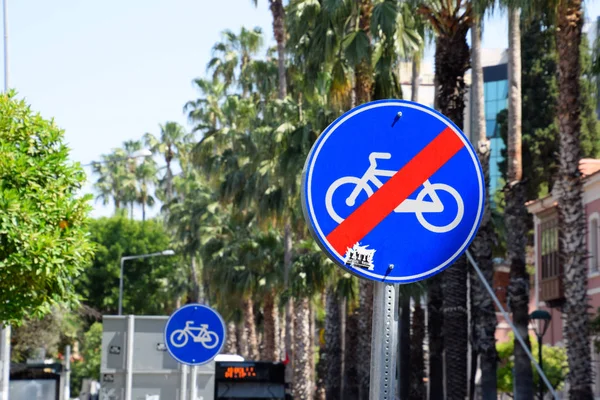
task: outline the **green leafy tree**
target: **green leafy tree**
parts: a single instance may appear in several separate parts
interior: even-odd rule
[[[90,222],[90,238],[96,245],[97,251],[94,259],[77,280],[76,289],[83,297],[85,304],[105,314],[116,313],[118,305],[120,262],[122,256],[153,253],[169,249],[171,245],[170,236],[160,220],[137,221],[128,219],[124,213],[119,213],[113,217],[94,220]],[[182,275],[179,257],[151,257],[153,258],[128,260],[124,266],[123,309],[125,313],[140,314],[165,314],[174,308],[175,292],[180,283],[188,278]]]
[[[11,351],[11,359],[15,362],[24,362],[29,358],[33,357],[36,349],[41,348],[45,350],[47,358],[52,358],[57,356],[62,350],[63,338],[70,342],[75,338],[80,327],[80,320],[77,315],[68,310],[63,307],[55,306],[50,312],[41,318],[34,317],[26,318],[21,325],[14,328],[12,332]]]
[[[101,349],[103,325],[99,322],[95,322],[84,334],[82,339],[80,352],[81,358],[72,360],[71,369],[72,369],[70,390],[72,395],[78,395],[81,389],[83,379],[88,379],[99,380],[101,360]]]
[[[543,369],[550,383],[555,390],[562,390],[568,371],[566,351],[563,347],[543,346]],[[497,349],[499,360],[499,365],[497,374],[498,380],[498,391],[513,396],[513,392],[514,386],[513,382],[514,378],[514,359],[513,354],[515,345],[514,338],[511,333],[511,340],[497,345]],[[533,336],[530,339],[532,347],[532,353],[537,361],[539,349],[538,343]],[[536,368],[532,364],[534,388],[538,387],[540,378]]]
[[[88,198],[78,197],[77,193],[85,181],[85,175],[80,167],[69,162],[69,149],[64,143],[64,132],[51,122],[34,113],[23,100],[17,100],[15,92],[0,95],[0,200],[0,264],[2,271],[2,279],[0,283],[0,320],[11,323],[21,321],[25,315],[39,317],[51,311],[51,306],[63,302],[74,304],[78,298],[73,287],[73,278],[78,275],[92,256],[92,246],[87,236],[87,227],[85,223],[89,209]]]

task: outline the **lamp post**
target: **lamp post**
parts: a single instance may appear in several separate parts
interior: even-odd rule
[[[543,347],[542,340],[550,324],[551,320],[551,315],[548,311],[538,309],[534,311],[529,315],[529,319],[532,324],[537,337],[539,349],[538,348],[539,362],[540,367],[543,371],[543,360],[542,353]],[[544,390],[544,386],[540,376],[539,383],[539,394],[540,400],[543,400]]]
[[[122,308],[123,286],[123,277],[124,263],[126,260],[146,258],[161,256],[171,256],[175,254],[174,250],[163,250],[165,251],[153,253],[139,255],[127,256],[121,257],[120,264],[120,271],[119,292],[118,315],[122,315]]]

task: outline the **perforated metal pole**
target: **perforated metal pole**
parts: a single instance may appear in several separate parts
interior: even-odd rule
[[[0,334],[0,348],[2,364],[2,376],[0,392],[0,400],[9,400],[9,391],[10,369],[10,361],[11,345],[10,341],[11,335],[11,329],[10,325],[4,325],[2,330]]]
[[[70,383],[71,365],[70,361],[71,355],[71,346],[67,344],[65,351],[65,371],[64,394],[64,400],[70,400]]]
[[[127,316],[127,317],[126,358],[126,365],[125,388],[125,400],[133,400],[132,391],[133,368],[134,338],[134,331],[135,329],[134,316],[132,315]]]
[[[186,400],[187,398],[187,384],[188,366],[184,364],[181,364],[180,371],[181,371],[180,384],[180,394],[179,399],[182,400]]]
[[[192,366],[191,369],[190,390],[190,400],[197,400],[197,375],[198,371],[197,370],[197,366]]]
[[[374,289],[373,308],[373,317],[371,351],[370,386],[370,400],[395,400],[395,380],[397,360],[398,332],[398,304],[397,297],[398,286],[384,283],[375,283]]]
[[[542,378],[546,386],[555,400],[558,400],[558,397],[541,367],[536,361],[521,335],[514,325],[508,314],[503,308],[501,303],[488,283],[475,260],[467,249],[466,254],[467,258],[475,270],[479,278],[499,309],[502,313],[505,320],[511,328],[515,337],[526,353]]]

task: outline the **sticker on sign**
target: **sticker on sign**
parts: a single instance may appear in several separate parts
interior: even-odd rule
[[[412,102],[397,100],[386,100],[365,104],[347,112],[331,124],[316,141],[306,161],[302,183],[302,203],[305,218],[314,237],[328,256],[345,269],[363,278],[392,283],[407,283],[423,279],[442,271],[464,252],[476,233],[482,215],[484,199],[484,182],[480,164],[473,148],[463,133],[447,118],[431,108]]]

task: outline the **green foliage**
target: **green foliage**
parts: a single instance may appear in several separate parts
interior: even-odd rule
[[[311,297],[318,293],[324,289],[329,275],[333,273],[336,267],[333,262],[326,257],[313,239],[309,239],[299,244],[297,254],[294,260],[290,278],[291,286],[291,295],[295,297]]]
[[[80,391],[83,379],[88,379],[99,380],[101,360],[101,355],[102,333],[103,328],[101,322],[95,322],[83,336],[80,352],[81,358],[72,360],[71,367],[72,371],[71,376],[71,385],[70,390],[72,395],[77,395]]]
[[[590,329],[593,339],[594,337],[593,341],[596,351],[596,352],[600,352],[600,308],[598,308],[596,313],[594,317],[591,319],[590,324]]]
[[[17,99],[14,92],[0,95],[0,187],[0,268],[2,272],[0,283],[0,320],[18,324],[24,316],[40,317],[51,311],[51,306],[64,302],[74,304],[77,299],[72,282],[92,255],[92,248],[87,237],[86,219],[89,209],[86,198],[77,197],[77,193],[86,178],[82,169],[68,161],[69,150],[64,143],[64,132],[53,123],[32,112],[25,102]]]
[[[70,342],[76,337],[79,326],[79,320],[71,311],[55,305],[50,312],[41,318],[26,318],[20,326],[13,327],[11,336],[12,340],[11,345],[11,360],[14,362],[24,362],[29,358],[33,357],[33,352],[38,348],[43,348],[46,352],[46,357],[50,358],[55,357],[63,350],[62,344],[66,342]]]
[[[552,16],[547,13],[538,13],[534,18],[523,23],[521,41],[528,44],[522,47],[522,141],[523,176],[526,184],[526,195],[528,200],[536,199],[546,194],[552,189],[558,168],[558,125],[556,119],[556,110],[558,98],[557,54],[554,28]],[[591,53],[586,35],[583,35],[580,49],[581,59],[580,97],[581,107],[581,141],[582,157],[600,157],[600,125],[597,120],[596,109],[597,94],[592,74]],[[504,109],[497,117],[500,133],[505,143],[508,129],[508,113]],[[506,150],[503,150],[504,161],[499,164],[504,178],[506,178]]]
[[[543,346],[543,370],[554,389],[559,390],[563,387],[568,370],[566,350],[561,347]],[[500,364],[497,371],[498,381],[498,391],[512,396],[513,390],[513,366],[514,368],[513,353],[515,344],[512,332],[510,341],[497,344],[497,350]],[[533,335],[530,339],[532,346],[532,353],[536,360],[538,360],[538,344]],[[532,363],[534,383],[535,387],[538,387],[540,378],[538,373]]]
[[[90,221],[90,239],[96,244],[97,250],[95,259],[83,272],[76,283],[78,292],[83,296],[85,304],[105,314],[116,314],[118,306],[120,260],[121,256],[146,254],[170,249],[171,243],[170,236],[160,220],[136,221],[127,219],[123,212],[109,218],[102,218]],[[176,256],[127,260],[124,265],[123,313],[139,314],[164,315],[173,309],[176,296],[184,290],[187,277],[181,273],[181,260]]]
[[[580,80],[581,122],[581,146],[583,158],[600,158],[600,125],[596,111],[596,107],[598,99],[598,92],[593,78],[592,67],[591,52],[587,35],[582,35],[580,50],[581,71],[582,75]]]
[[[539,197],[543,187],[552,187],[557,170],[558,128],[555,117],[558,98],[557,67],[557,53],[555,41],[555,31],[552,27],[552,21],[550,16],[546,14],[538,14],[534,19],[522,21],[521,28],[522,35],[521,42],[528,44],[521,49],[522,69],[522,148],[523,176],[526,182],[526,196],[528,200],[535,199]],[[499,132],[505,143],[508,129],[508,112],[504,109],[498,116]],[[503,152],[504,160],[499,164],[503,176],[506,180],[506,148]]]

